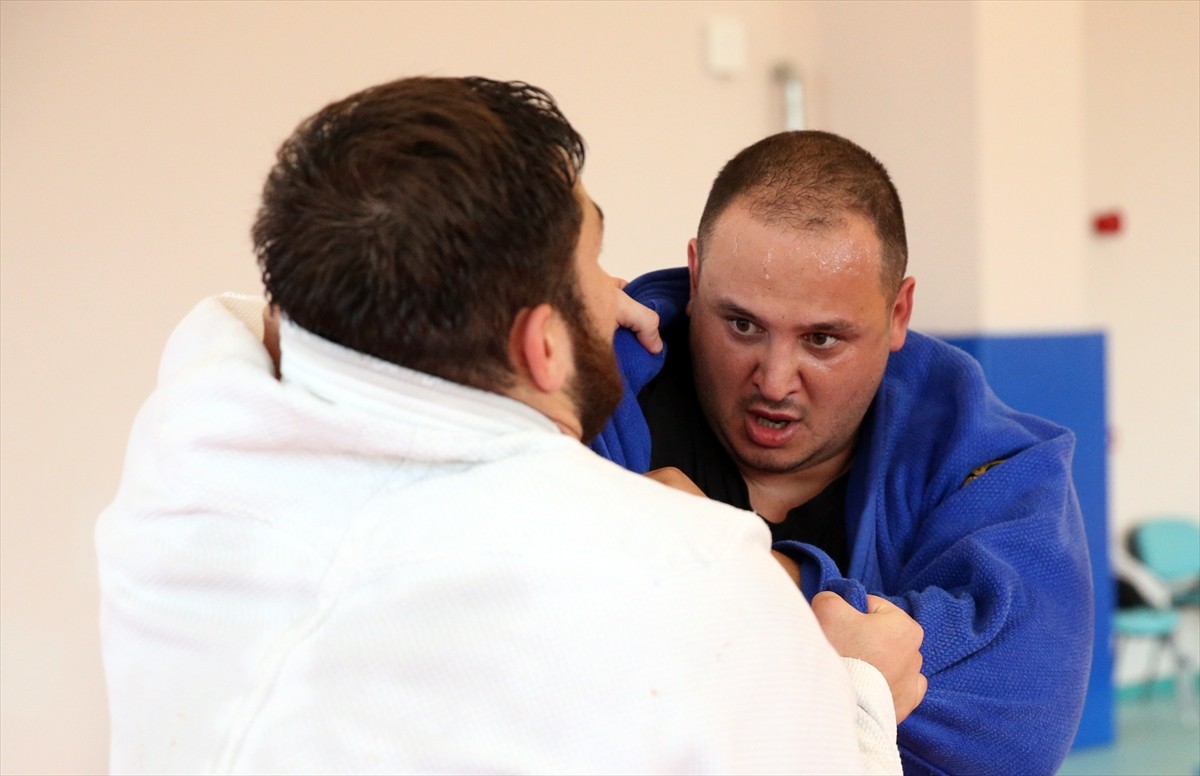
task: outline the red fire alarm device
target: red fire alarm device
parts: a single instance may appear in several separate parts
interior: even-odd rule
[[[1094,230],[1096,234],[1105,236],[1118,234],[1122,231],[1123,225],[1123,220],[1120,212],[1115,210],[1102,213],[1096,215],[1093,221]]]

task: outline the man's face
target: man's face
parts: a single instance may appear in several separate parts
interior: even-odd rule
[[[600,267],[599,258],[603,232],[602,215],[579,182],[575,192],[582,211],[583,219],[575,255],[575,269],[585,321],[574,321],[567,316],[576,371],[566,388],[580,419],[582,442],[588,443],[602,430],[621,398],[622,384],[612,342],[617,325],[616,310],[618,289],[613,278]]]
[[[889,353],[903,346],[910,314],[913,280],[906,279],[895,299],[881,287],[881,243],[868,219],[847,211],[841,224],[818,231],[801,231],[782,224],[766,224],[753,217],[746,206],[736,200],[718,219],[699,263],[694,239],[689,247],[691,342],[698,399],[711,426],[746,478],[797,472],[827,462],[839,469],[850,460],[859,425],[882,379]]]

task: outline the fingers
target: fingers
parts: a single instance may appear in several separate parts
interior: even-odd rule
[[[867,609],[869,614],[878,615],[892,622],[897,631],[906,633],[912,642],[912,648],[918,648],[923,641],[924,633],[923,627],[905,611],[887,599],[879,596],[867,594]]]
[[[623,291],[619,291],[617,306],[617,324],[634,332],[638,340],[649,352],[657,354],[662,350],[662,343],[659,331],[659,315],[652,310],[634,300]]]
[[[814,596],[811,602],[810,607],[823,628],[846,618],[860,613],[837,594],[830,591],[823,591]]]
[[[897,726],[918,707],[926,695],[928,684],[927,678],[922,674],[918,673],[913,681],[911,691],[907,693],[894,693],[894,700]]]
[[[886,599],[876,595],[867,594],[867,611],[870,613],[878,613],[886,611],[889,608],[899,608]]]
[[[919,648],[923,641],[923,628],[902,608],[879,596],[867,595],[867,615],[859,612],[835,594],[827,591],[814,596],[811,607],[830,643],[840,655],[861,659],[876,667],[885,678],[892,692],[897,721],[904,719],[924,698],[927,688],[927,679],[920,672],[924,662]]]
[[[812,598],[810,607],[824,633],[839,654],[852,657],[857,648],[854,644],[858,639],[862,626],[854,619],[862,614],[838,595],[830,591],[822,591]]]

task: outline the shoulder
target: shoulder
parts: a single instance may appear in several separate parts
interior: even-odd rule
[[[949,432],[999,435],[1010,444],[1025,440],[1032,443],[1069,434],[1066,429],[1041,418],[1011,408],[996,396],[990,387],[979,363],[968,353],[939,339],[911,331],[905,346],[891,357],[876,402],[882,420],[917,437],[943,436]]]
[[[306,433],[299,407],[323,409],[316,399],[288,390],[275,377],[274,364],[261,339],[263,299],[232,293],[201,300],[177,325],[169,337],[161,357],[156,386],[139,408],[128,437],[120,487],[103,519],[104,526],[120,521],[139,526],[141,521],[171,510],[200,513],[207,507],[220,514],[253,497],[258,503],[270,505],[265,485],[270,479],[255,480],[278,443],[279,429],[285,429],[295,438]],[[160,521],[163,530],[168,530],[168,521]]]
[[[890,357],[885,377],[885,385],[895,390],[929,388],[945,391],[955,388],[973,390],[986,389],[986,379],[978,362],[966,352],[940,339],[914,331],[910,331],[902,348]]]
[[[941,340],[911,331],[905,346],[891,357],[880,389],[864,423],[864,434],[877,467],[890,460],[902,460],[889,475],[924,481],[936,490],[954,490],[969,480],[972,474],[1029,450],[1044,449],[1058,462],[1067,461],[1074,439],[1070,431],[1047,420],[1009,407],[993,393],[978,362],[969,354]]]
[[[450,546],[472,566],[512,563],[527,571],[557,577],[562,572],[570,573],[563,590],[587,580],[652,592],[661,598],[671,589],[688,598],[725,597],[729,588],[753,589],[771,601],[797,596],[794,588],[770,553],[770,533],[763,521],[753,513],[673,489],[603,459],[573,439],[548,435],[520,452],[429,480],[403,492],[405,512],[425,516],[419,520],[388,523],[383,529],[372,566],[401,569],[409,562],[422,562]]]
[[[253,394],[278,388],[273,362],[262,341],[264,301],[258,297],[228,293],[203,299],[190,310],[175,327],[168,338],[159,362],[156,385],[138,412],[131,441],[131,452],[160,451],[163,443],[180,440],[180,433],[185,429],[208,434],[232,414],[235,423],[245,420],[238,404],[247,392]],[[143,443],[135,449],[133,442]]]
[[[259,426],[256,414],[278,401],[283,388],[275,376],[274,363],[262,340],[264,302],[261,298],[237,294],[222,294],[204,299],[193,308],[173,330],[164,348],[159,367],[156,386],[144,404],[135,423],[143,423],[152,430],[145,448],[161,456],[167,444],[173,449],[189,449],[203,441],[210,442],[224,435],[243,436]]]
[[[664,638],[663,630],[676,631],[684,624],[710,641],[749,629],[766,638],[765,623],[811,637],[818,628],[800,593],[770,553],[770,534],[762,520],[752,513],[678,491],[602,459],[572,439],[548,439],[526,451],[408,489],[403,493],[404,513],[421,517],[383,524],[370,549],[372,573],[401,587],[408,585],[414,568],[460,567],[495,580],[522,580],[524,595],[564,601],[589,601],[624,632],[631,618],[638,621],[638,633],[627,633],[626,639]],[[592,608],[590,617],[601,617],[600,611]]]
[[[622,468],[570,439],[562,438],[524,456],[497,463],[494,472],[484,475],[498,487],[511,487],[536,471],[536,509],[544,509],[586,532],[592,551],[608,551],[630,559],[633,564],[658,562],[707,565],[724,556],[751,556],[754,563],[769,559],[770,533],[758,515],[707,498],[684,493]]]
[[[160,385],[198,366],[233,360],[272,370],[271,358],[263,345],[263,312],[266,304],[261,297],[232,293],[226,293],[205,298],[195,305],[173,330],[166,344],[160,363],[158,376]]]
[[[472,695],[496,700],[469,708],[484,720],[469,729],[495,729],[512,718],[494,710],[514,707],[513,687],[546,689],[553,712],[540,728],[553,738],[572,735],[585,720],[599,719],[634,753],[643,741],[651,758],[661,757],[661,741],[645,741],[641,731],[685,726],[696,745],[732,757],[721,771],[790,771],[809,758],[849,757],[855,751],[847,722],[854,705],[848,681],[799,592],[770,556],[767,530],[755,516],[673,490],[611,464],[564,437],[502,460],[466,469],[403,493],[403,510],[371,536],[369,552],[389,562],[355,577],[326,633],[310,640],[311,649],[325,649],[321,639],[343,639],[331,629],[353,624],[375,644],[392,641],[386,677],[373,676],[346,701],[360,705],[363,696],[379,698],[379,705],[411,702],[419,719],[462,720],[459,704],[417,703],[411,691],[437,685],[441,673],[430,679],[425,652],[412,656],[412,622],[420,621],[422,640],[435,639],[443,662],[476,668]],[[410,669],[421,681],[398,683],[403,692],[391,697],[387,679]],[[638,762],[633,769],[668,770],[679,765],[650,766],[651,759]],[[443,696],[448,688],[442,684],[428,697]],[[766,747],[764,765],[752,767]]]

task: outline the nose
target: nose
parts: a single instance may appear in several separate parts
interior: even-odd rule
[[[799,389],[799,373],[795,355],[791,349],[780,343],[771,342],[763,352],[754,375],[754,384],[761,396],[768,401],[782,401]]]

